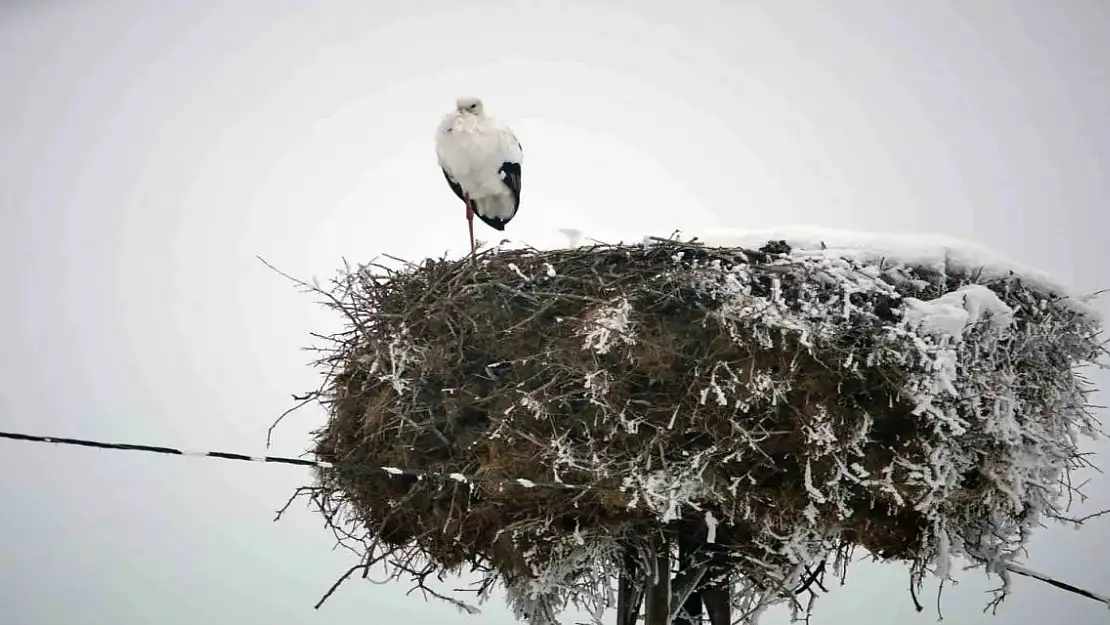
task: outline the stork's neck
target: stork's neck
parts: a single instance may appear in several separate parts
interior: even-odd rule
[[[484,129],[490,127],[490,120],[483,115],[478,115],[467,112],[456,112],[447,116],[443,125],[444,129],[449,132],[459,133],[472,132]]]

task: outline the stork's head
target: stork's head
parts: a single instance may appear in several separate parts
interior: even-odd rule
[[[456,109],[461,113],[466,113],[476,115],[484,115],[484,107],[481,99],[473,96],[463,96],[456,99]]]

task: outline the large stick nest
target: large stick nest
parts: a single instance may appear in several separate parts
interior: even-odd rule
[[[782,593],[805,577],[807,567],[856,545],[882,558],[910,561],[917,571],[946,567],[951,554],[992,565],[1013,555],[1034,526],[1059,513],[1068,471],[1080,462],[1076,435],[1096,431],[1077,369],[1100,358],[1097,322],[1084,309],[1014,275],[982,280],[971,268],[918,268],[822,252],[793,251],[781,241],[757,250],[662,242],[545,251],[511,250],[396,269],[366,266],[342,274],[330,302],[349,322],[325,353],[327,424],[317,433],[315,454],[336,467],[318,475],[317,499],[332,522],[341,513],[378,556],[417,553],[428,571],[477,570],[506,586],[519,614],[555,613],[573,599],[602,601],[625,546],[660,530],[695,535],[724,555],[737,593]]]

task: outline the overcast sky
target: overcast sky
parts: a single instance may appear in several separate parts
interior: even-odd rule
[[[1110,286],[1110,4],[1102,0],[1002,1],[531,1],[0,0],[0,398],[0,429],[189,447],[261,452],[269,422],[317,380],[301,347],[336,321],[255,260],[256,253],[294,275],[328,277],[342,262],[390,253],[412,259],[467,249],[464,214],[435,164],[431,135],[458,94],[480,95],[491,113],[512,123],[525,149],[524,204],[507,235],[539,243],[560,227],[631,235],[713,226],[761,228],[799,222],[873,231],[936,232],[979,242],[1088,291]],[[0,442],[0,620],[10,625],[399,622],[415,625],[512,622],[499,602],[475,618],[404,593],[406,586],[351,583],[316,613],[311,605],[353,561],[305,509],[274,525],[273,512],[310,474],[298,468]],[[991,583],[975,572],[943,596],[947,623],[1105,623],[1107,610],[1093,602],[1023,579],[996,619],[981,614]],[[814,624],[936,622],[935,600],[915,615],[901,566],[865,565],[820,602]],[[1110,590],[1109,518],[1078,532],[1052,527],[1033,540],[1029,565],[1081,585]],[[298,455],[323,415],[305,410],[279,429],[272,453]],[[1110,478],[1094,475],[1087,510],[1110,506]],[[478,223],[478,237],[495,242],[494,232]]]

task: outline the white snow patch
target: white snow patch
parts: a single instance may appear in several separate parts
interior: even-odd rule
[[[910,297],[904,298],[905,309],[905,322],[910,326],[939,337],[948,337],[959,342],[968,327],[982,321],[988,323],[995,329],[1004,329],[1013,322],[1013,310],[992,291],[983,285],[973,284],[945,294],[935,299],[926,301]]]
[[[704,517],[707,528],[706,544],[714,544],[716,540],[718,521],[712,513],[711,511],[706,511]]]
[[[522,272],[517,265],[513,263],[509,263],[507,267],[517,275],[517,276],[526,281],[530,281],[530,278],[522,273]]]
[[[951,560],[951,546],[949,537],[947,531],[944,527],[938,527],[935,531],[937,542],[937,552],[935,558],[936,562],[935,575],[942,580],[946,580],[950,576]]]
[[[634,344],[635,340],[631,333],[630,323],[631,303],[625,298],[621,298],[614,304],[599,308],[584,324],[588,329],[583,332],[585,339],[583,349],[591,349],[598,354],[606,354],[611,347],[614,338],[626,344]]]
[[[660,522],[665,523],[679,519],[681,510],[706,492],[699,475],[676,475],[663,471],[655,471],[647,475],[634,478],[626,478],[626,486],[636,482],[640,489],[639,494],[643,496],[648,507],[657,512]]]

